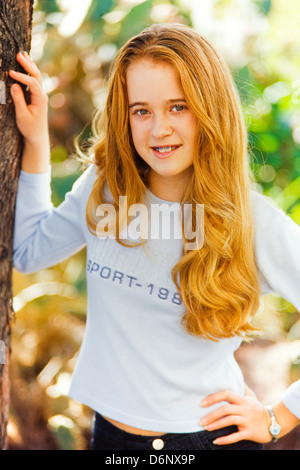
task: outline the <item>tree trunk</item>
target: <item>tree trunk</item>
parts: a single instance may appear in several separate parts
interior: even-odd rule
[[[14,106],[10,94],[10,88],[12,81],[8,74],[9,69],[20,70],[20,66],[16,63],[16,55],[20,50],[29,52],[31,39],[31,28],[33,4],[33,0],[0,0],[0,140],[0,244],[0,449],[7,449],[7,427],[9,411],[9,394],[10,388],[8,367],[9,369],[11,322],[13,312],[12,303],[12,287],[11,283],[12,273],[12,246],[14,215],[16,194],[22,148],[22,138],[15,124]]]

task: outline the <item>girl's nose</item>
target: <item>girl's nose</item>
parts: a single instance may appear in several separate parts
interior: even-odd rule
[[[158,139],[167,136],[171,135],[173,131],[173,129],[169,120],[166,116],[155,116],[153,119],[152,123],[151,130],[152,137]]]

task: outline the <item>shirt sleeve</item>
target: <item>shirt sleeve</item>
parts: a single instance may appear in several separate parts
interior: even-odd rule
[[[261,294],[276,293],[291,303],[300,311],[300,226],[295,223],[292,219],[269,198],[258,193],[253,193],[253,199],[255,234],[255,247],[256,261],[261,279],[262,290]]]
[[[262,294],[275,293],[284,298],[292,304],[300,311],[300,227],[282,210],[275,205],[271,199],[258,193],[252,193],[254,214],[255,232],[255,244],[256,260],[261,278]],[[286,407],[300,420],[300,379],[291,385],[284,393],[282,399]]]
[[[288,409],[300,420],[300,380],[299,380],[290,385],[290,386],[284,393],[282,399],[283,402]]]
[[[71,256],[82,249],[86,245],[85,234],[85,206],[93,183],[92,174],[92,166],[79,177],[74,184],[72,190],[66,194],[64,201],[56,208],[52,205],[50,184],[51,176],[51,169],[42,174],[31,174],[21,171],[19,179],[16,204],[13,247],[13,264],[16,269],[25,273],[31,273],[54,265]]]

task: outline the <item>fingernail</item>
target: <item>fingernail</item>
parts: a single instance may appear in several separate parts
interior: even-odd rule
[[[204,430],[209,431],[209,427],[205,425],[200,422],[200,424],[203,428]]]
[[[205,399],[201,401],[200,406],[201,406],[205,407],[207,404],[207,399],[206,401]]]
[[[14,94],[18,93],[18,87],[14,85],[12,85],[11,88],[11,93]]]
[[[218,443],[215,439],[213,442],[214,445],[218,445]]]

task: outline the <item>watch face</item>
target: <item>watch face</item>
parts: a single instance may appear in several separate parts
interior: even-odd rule
[[[269,429],[270,429],[270,433],[274,436],[275,436],[279,435],[281,430],[281,426],[279,424],[275,423],[271,425]]]

